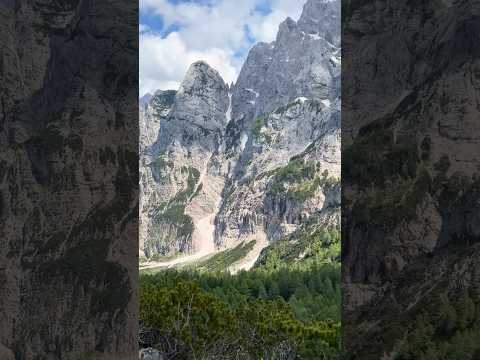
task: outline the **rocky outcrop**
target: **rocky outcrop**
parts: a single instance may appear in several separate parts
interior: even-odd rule
[[[249,140],[239,160],[240,170],[227,186],[220,211],[216,220],[216,236],[217,246],[230,246],[240,239],[246,240],[271,241],[278,239],[293,231],[312,214],[324,206],[327,195],[326,182],[338,183],[340,170],[339,125],[338,119],[322,102],[300,99],[264,117],[258,116],[252,127]],[[323,142],[329,143],[323,149],[321,157],[316,152]],[[264,239],[259,238],[263,233]]]
[[[137,112],[137,74],[131,70],[137,67],[136,41],[138,34],[136,8],[120,1],[107,2],[75,1],[62,2],[34,1],[5,1],[0,4],[0,51],[2,59],[0,65],[0,359],[11,359],[132,359],[138,356],[136,338],[138,305],[136,298],[137,259],[130,255],[137,252],[138,127]]]
[[[256,240],[255,251],[248,262],[251,266],[262,248],[269,243],[294,231],[301,222],[334,202],[339,212],[339,195],[332,190],[340,179],[340,99],[339,95],[340,55],[338,38],[340,30],[340,1],[309,0],[304,12],[298,23],[288,18],[281,24],[276,41],[269,44],[259,43],[252,48],[242,69],[237,83],[229,88],[216,72],[203,62],[193,64],[174,99],[169,115],[161,122],[158,139],[149,149],[152,159],[143,166],[151,168],[157,166],[158,175],[153,170],[150,184],[154,190],[144,189],[143,194],[153,190],[154,196],[146,195],[142,214],[145,256],[157,253],[165,255],[229,248],[245,241]],[[327,223],[339,218],[329,216]],[[328,21],[321,20],[328,15]]]
[[[187,253],[203,250],[205,246],[213,246],[213,241],[207,234],[212,233],[213,221],[212,215],[216,211],[229,165],[223,161],[221,147],[224,141],[226,124],[226,115],[229,105],[228,87],[218,73],[204,62],[197,62],[191,66],[179,90],[176,94],[166,117],[161,119],[157,140],[145,152],[142,188],[141,227],[145,233],[143,247],[145,255],[158,254]],[[151,118],[157,117],[148,108],[146,114]]]
[[[288,18],[280,26],[276,41],[269,44],[261,43],[253,47],[233,89],[232,100],[232,120],[227,129],[227,148],[231,152],[227,155],[235,159],[235,167],[225,189],[220,211],[216,218],[215,239],[217,246],[229,246],[239,240],[257,240],[257,252],[263,246],[294,231],[298,225],[316,211],[322,208],[325,201],[325,192],[320,180],[324,172],[328,173],[327,177],[338,182],[340,174],[340,124],[339,107],[340,49],[329,41],[334,33],[340,33],[340,2],[322,1],[307,1],[302,15],[298,23]],[[290,171],[299,171],[292,183]],[[327,13],[332,20],[322,22]]]
[[[156,141],[158,137],[161,121],[166,119],[170,113],[173,103],[176,91],[158,91],[153,95],[147,94],[140,99],[139,103],[140,107],[139,112],[139,131],[140,135],[139,148],[139,168],[141,197],[140,195],[139,228],[140,235],[139,250],[140,257],[144,255],[144,239],[147,237],[148,219],[149,204],[162,202],[158,196],[156,190],[156,181],[161,180],[161,175],[158,171],[157,167],[148,165],[155,161],[155,153],[151,148]]]
[[[167,118],[170,112],[175,97],[176,91],[163,91],[159,90],[153,95],[147,94],[139,100],[139,109],[140,117],[139,129],[140,133],[139,150],[140,154],[147,156],[149,155],[149,147],[153,145],[157,139],[160,127],[161,120]],[[143,157],[139,160],[142,161]]]
[[[300,97],[333,103],[340,96],[340,49],[338,39],[340,35],[340,1],[310,0],[304,5],[304,10],[298,23],[288,17],[280,26],[276,41],[269,44],[263,43],[256,44],[250,52],[233,89],[232,104],[233,117],[236,126],[246,132],[250,124],[259,115],[267,114],[290,103]],[[333,38],[338,40],[334,43],[330,42]]]
[[[166,358],[165,357],[161,355],[161,353],[157,350],[153,348],[144,348],[146,349],[141,349],[139,352],[139,360],[163,360]]]
[[[350,358],[375,359],[405,356],[405,344],[419,315],[428,316],[441,301],[448,302],[463,293],[477,294],[474,274],[480,265],[470,254],[478,253],[478,205],[478,167],[480,159],[477,149],[480,138],[478,118],[479,83],[478,78],[480,55],[473,34],[478,32],[480,8],[477,2],[463,1],[450,2],[440,1],[418,4],[389,1],[373,5],[353,0],[345,9],[343,77],[350,86],[345,90],[342,112],[343,148],[343,239],[342,249],[343,291],[345,342]],[[425,343],[434,338],[426,336]]]

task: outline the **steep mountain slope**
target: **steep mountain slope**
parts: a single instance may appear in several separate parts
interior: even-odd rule
[[[1,1],[0,6],[0,212],[0,360],[25,359],[134,359],[137,354],[138,310],[137,292],[138,275],[137,254],[138,168],[137,77],[138,56],[136,51],[138,10],[132,2],[116,1],[102,2],[74,1]]]
[[[185,79],[175,97],[169,114],[160,120],[160,128],[157,141],[149,147],[150,155],[144,156],[145,166],[145,182],[152,184],[153,195],[149,196],[148,201],[142,201],[142,210],[148,214],[145,227],[147,234],[144,244],[144,251],[147,256],[153,253],[168,254],[174,252],[188,253],[205,250],[209,245],[213,252],[213,222],[212,215],[216,212],[227,173],[220,148],[224,140],[226,124],[226,114],[229,104],[228,89],[218,73],[203,62],[197,62],[190,67]],[[151,114],[148,108],[146,113],[154,119],[158,119],[158,115]],[[152,190],[142,184],[142,188],[148,191]],[[144,200],[148,196],[143,192]]]
[[[343,107],[343,154],[342,271],[345,342],[350,359],[453,359],[478,357],[478,327],[479,291],[478,287],[479,261],[479,151],[480,55],[477,38],[480,21],[480,7],[477,1],[384,2],[373,5],[363,1],[352,1],[345,7],[344,48],[344,76],[349,85]]]
[[[310,217],[315,216],[326,226],[335,226],[339,224],[340,133],[339,98],[340,55],[339,44],[340,22],[340,1],[309,0],[298,23],[289,18],[281,24],[276,41],[269,44],[259,43],[252,48],[242,69],[236,84],[229,88],[216,71],[203,62],[193,63],[163,118],[154,114],[152,99],[148,102],[142,121],[155,127],[156,120],[160,122],[158,140],[143,150],[141,227],[144,255],[150,258],[156,254],[167,256],[196,253],[205,254],[255,241],[252,251],[232,268],[251,267],[262,249],[271,242],[289,235]]]

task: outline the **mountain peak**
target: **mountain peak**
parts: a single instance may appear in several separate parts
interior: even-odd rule
[[[188,120],[187,123],[212,131],[220,131],[224,126],[226,119],[225,115],[229,104],[228,92],[228,88],[218,71],[214,69],[204,61],[197,61],[190,66],[182,83],[176,95],[171,116],[181,121]]]
[[[206,62],[202,60],[200,60],[191,64],[188,70],[187,71],[185,78],[199,76],[207,75],[208,76],[212,76],[217,79],[215,80],[219,80],[223,81],[223,80],[220,74],[212,67]]]
[[[340,31],[341,11],[340,0],[308,0],[304,6],[302,14],[297,24],[300,28],[303,31],[310,34],[316,34],[336,46],[340,46]]]
[[[223,89],[224,91],[228,91],[225,83],[218,71],[213,68],[206,62],[201,60],[202,61],[197,61],[191,64],[182,83],[180,87],[179,93],[185,93],[194,94],[199,92],[202,93],[206,89]]]
[[[207,62],[202,60],[198,60],[190,65],[190,68],[196,69],[199,71],[204,71],[209,69],[213,69]]]
[[[150,93],[146,93],[146,94],[139,98],[139,105],[141,106],[145,106],[151,100],[152,96],[152,94]]]

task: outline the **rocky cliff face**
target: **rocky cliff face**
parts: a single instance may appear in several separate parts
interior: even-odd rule
[[[276,41],[269,44],[259,43],[252,48],[235,85],[229,88],[215,71],[203,62],[193,64],[175,97],[167,118],[161,119],[158,139],[145,153],[148,160],[144,165],[151,173],[148,183],[152,190],[143,185],[144,203],[142,219],[144,232],[144,251],[147,256],[157,253],[169,255],[179,252],[211,251],[234,246],[243,241],[256,240],[255,249],[246,261],[250,267],[264,246],[292,232],[304,221],[314,214],[322,214],[326,224],[338,224],[339,196],[340,156],[340,99],[339,94],[340,58],[339,42],[340,22],[340,1],[309,0],[305,6],[304,12],[298,23],[289,18],[281,24]],[[148,195],[151,190],[156,196]]]
[[[176,94],[165,117],[160,119],[160,128],[157,139],[144,154],[144,167],[142,178],[143,197],[142,202],[142,227],[145,232],[143,247],[145,255],[155,254],[186,253],[203,250],[206,245],[213,247],[213,240],[207,236],[212,233],[213,221],[212,215],[216,212],[228,169],[228,163],[224,162],[222,149],[227,121],[226,115],[229,105],[228,87],[217,72],[203,62],[197,62],[191,66],[180,88]],[[147,108],[147,113],[151,120],[159,118]]]
[[[479,115],[479,78],[480,54],[473,34],[479,32],[480,8],[477,1],[435,1],[418,4],[389,1],[375,5],[353,0],[345,9],[343,75],[350,86],[346,91],[342,110],[343,124],[343,238],[342,251],[344,322],[347,349],[351,359],[406,358],[419,358],[408,350],[408,338],[419,328],[418,317],[429,318],[434,333],[423,335],[425,342],[434,341],[440,330],[435,327],[442,321],[433,314],[434,310],[465,295],[478,299],[478,200],[478,169],[480,158],[476,150],[480,138]]]
[[[132,359],[137,357],[137,307],[135,283],[137,268],[136,259],[130,255],[137,252],[137,213],[138,165],[136,152],[138,142],[137,103],[135,91],[138,82],[136,68],[137,9],[120,1],[105,3],[86,1],[53,2],[43,1],[4,1],[0,6],[0,169],[0,358],[8,360],[19,359]]]

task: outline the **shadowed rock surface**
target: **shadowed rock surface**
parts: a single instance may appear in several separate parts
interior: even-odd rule
[[[342,40],[343,54],[343,87],[342,126],[342,193],[342,261],[344,342],[348,359],[367,359],[422,358],[438,350],[427,349],[428,344],[446,343],[456,341],[451,333],[443,333],[441,316],[434,312],[442,306],[450,306],[463,297],[479,305],[478,276],[480,269],[478,246],[480,224],[478,214],[480,199],[479,185],[480,99],[480,49],[478,45],[480,6],[476,1],[438,1],[405,2],[388,1],[380,2],[350,1],[345,3]],[[415,350],[412,340],[415,336],[424,340]],[[468,357],[472,349],[459,345]],[[446,349],[446,358],[458,358]],[[474,326],[472,322],[465,325],[465,329]],[[466,338],[466,332],[456,335]]]
[[[138,203],[138,149],[137,87],[138,13],[134,2],[120,2],[75,1],[3,1],[0,8],[0,189],[0,359],[18,359],[133,359],[138,357],[137,291]]]

